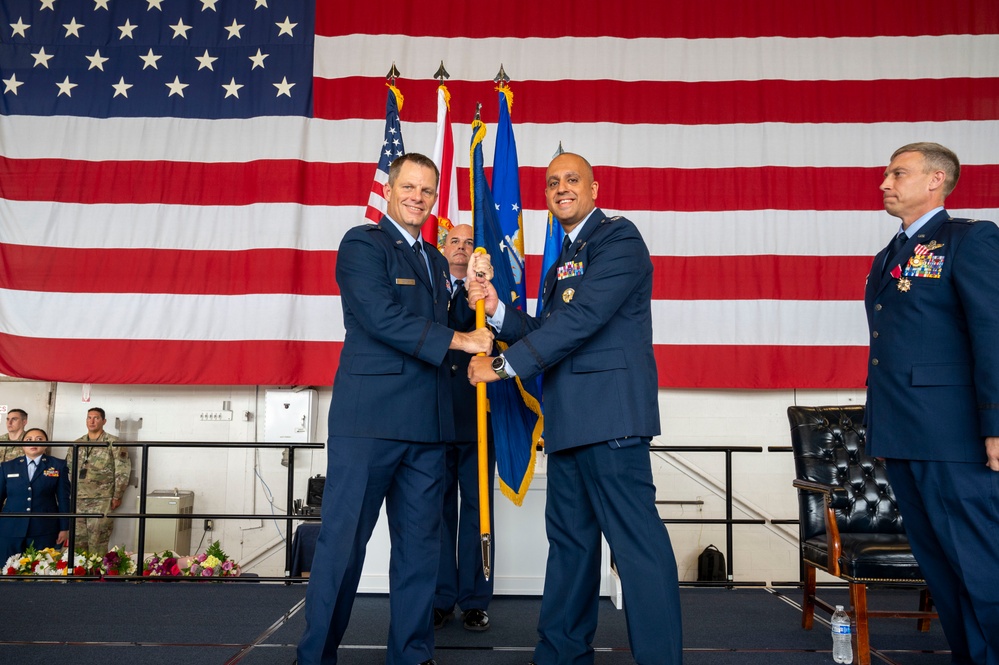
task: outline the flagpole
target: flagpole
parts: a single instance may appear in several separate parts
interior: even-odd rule
[[[492,543],[490,513],[489,475],[487,422],[486,417],[487,405],[486,382],[479,382],[476,386],[478,473],[479,516],[483,577],[488,581],[491,576],[491,559]],[[486,326],[485,301],[480,299],[475,306],[475,320],[476,330]],[[485,248],[477,247],[475,253],[486,253]],[[484,277],[483,273],[477,272],[476,277]],[[487,356],[484,352],[476,356]]]

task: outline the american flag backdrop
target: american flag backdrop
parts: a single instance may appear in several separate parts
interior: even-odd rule
[[[803,3],[790,0],[693,2],[580,0],[569,6],[514,0],[494,5],[431,0],[372,11],[370,3],[292,0],[3,0],[0,14],[0,372],[14,376],[85,383],[330,384],[344,337],[334,270],[339,239],[363,218],[385,127],[385,74],[395,62],[405,103],[400,115],[407,149],[431,154],[436,136],[436,68],[447,65],[455,145],[468,146],[476,101],[493,138],[498,115],[493,80],[502,64],[517,94],[512,110],[520,168],[528,294],[536,293],[545,233],[544,170],[558,144],[591,160],[600,184],[598,206],[636,221],[653,253],[655,340],[661,386],[715,388],[854,388],[864,385],[867,335],[861,300],[871,258],[891,237],[898,222],[883,212],[877,187],[892,150],[905,143],[930,139],[956,150],[965,168],[947,208],[961,216],[999,218],[999,4],[993,0]],[[458,183],[468,182],[468,162],[458,149]],[[458,201],[464,216],[471,203],[463,187]]]

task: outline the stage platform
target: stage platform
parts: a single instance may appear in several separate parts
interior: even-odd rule
[[[27,665],[70,662],[76,665],[107,665],[112,662],[145,665],[290,664],[295,656],[295,645],[304,628],[304,584],[81,581],[67,582],[0,580],[0,662]],[[818,614],[814,631],[800,629],[799,588],[689,588],[681,588],[685,665],[826,665],[831,662],[829,627]],[[500,596],[490,606],[492,629],[483,633],[466,632],[456,620],[436,633],[436,658],[440,665],[526,665],[533,652],[540,598]],[[917,633],[914,620],[871,620],[873,663],[907,665],[947,665],[950,652],[937,622],[928,633]],[[383,665],[388,613],[387,595],[363,595],[358,597],[339,658],[340,665]],[[609,600],[601,600],[599,627],[594,642],[597,665],[634,664],[628,646],[624,612],[616,609]],[[916,607],[916,591],[872,590],[870,605]],[[826,591],[825,595],[846,598],[846,590]]]

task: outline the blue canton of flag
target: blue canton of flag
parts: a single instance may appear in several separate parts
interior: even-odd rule
[[[5,0],[0,5],[0,77],[4,85],[0,111],[6,115],[62,115],[100,118],[121,117],[240,118],[290,115],[312,117],[314,27],[315,3],[311,0],[222,2],[218,0]]]

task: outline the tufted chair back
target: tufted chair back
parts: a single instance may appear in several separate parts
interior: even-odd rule
[[[821,570],[849,583],[850,597],[848,612],[855,626],[852,636],[857,665],[871,665],[868,617],[917,618],[919,630],[928,630],[930,619],[936,616],[932,609],[932,602],[909,544],[883,462],[865,453],[864,406],[791,407],[787,408],[796,475],[793,485],[798,491],[800,543],[803,583],[802,626],[811,630],[816,606],[831,614],[835,607],[817,595],[816,571]],[[921,587],[918,610],[910,611],[869,609],[867,603],[867,583],[889,584]]]
[[[842,534],[858,533],[904,534],[902,519],[889,483],[884,462],[865,454],[866,429],[863,423],[864,406],[800,407],[795,406],[788,409],[796,478],[844,488],[847,502],[836,510],[836,522]],[[825,532],[824,497],[817,493],[803,493],[799,501],[799,515],[802,540],[808,540]]]

